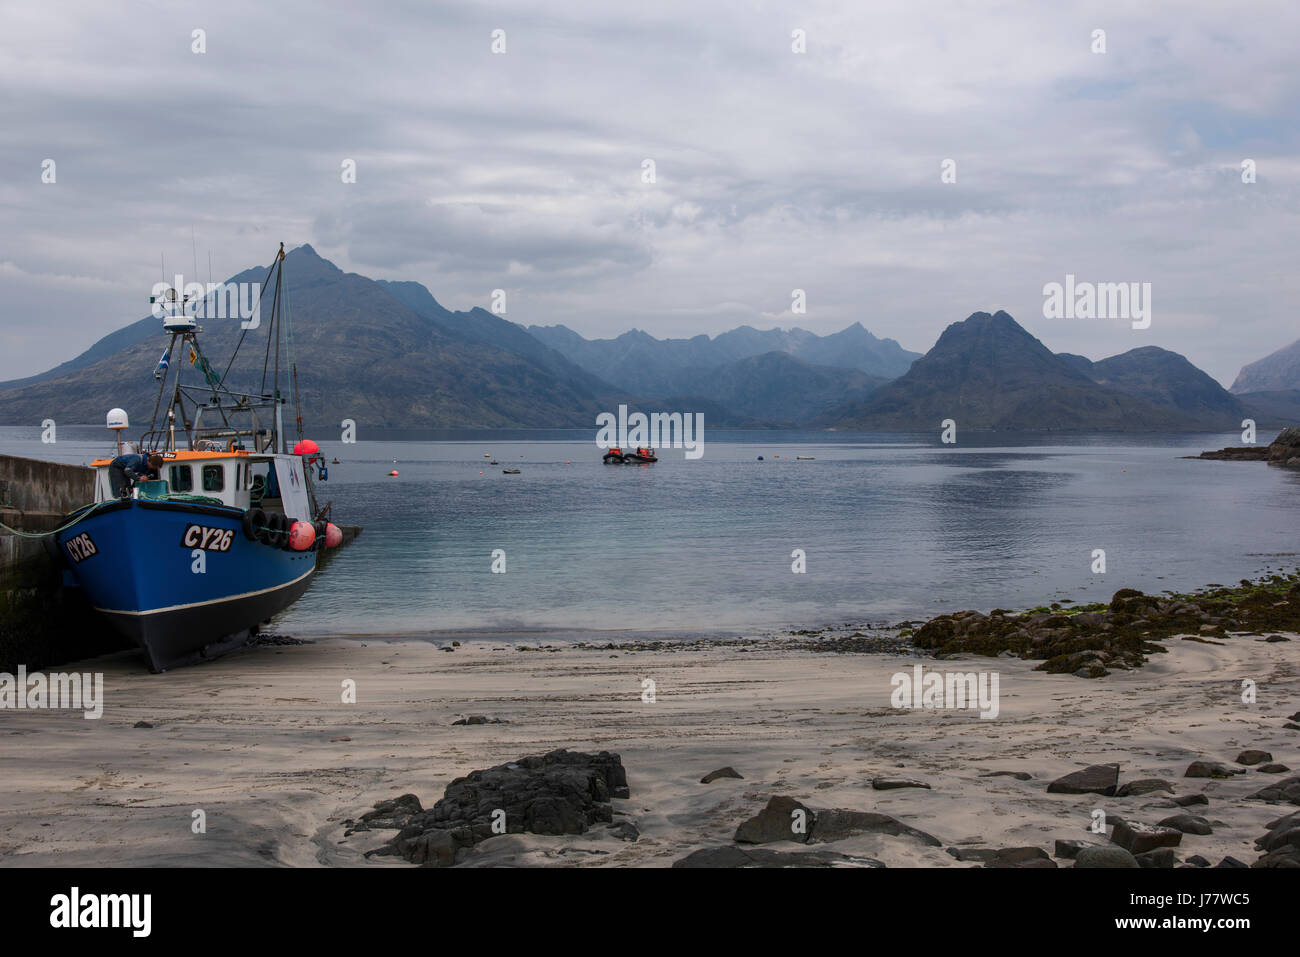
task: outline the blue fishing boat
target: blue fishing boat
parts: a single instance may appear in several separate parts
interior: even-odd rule
[[[320,550],[340,545],[343,533],[315,503],[314,482],[328,475],[316,443],[302,439],[302,419],[296,396],[296,367],[293,371],[299,437],[291,453],[284,435],[279,350],[284,298],[282,245],[262,289],[275,288],[264,369],[268,370],[274,343],[274,376],[256,392],[233,392],[203,355],[194,304],[168,290],[164,330],[171,338],[156,375],[161,382],[153,422],[134,447],[121,439],[129,424],[125,411],[111,410],[107,425],[117,433],[117,455],[91,462],[96,471],[95,503],[69,515],[53,538],[67,575],[111,625],[140,645],[153,672],[212,658],[245,644],[262,623],[297,600],[311,584]],[[170,376],[170,356],[186,352],[205,380],[193,386],[181,383],[181,361]],[[159,419],[170,380],[171,394],[164,422]]]

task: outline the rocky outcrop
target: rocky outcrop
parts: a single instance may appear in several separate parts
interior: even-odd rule
[[[454,780],[446,789],[442,799],[425,811],[415,795],[409,794],[377,804],[346,832],[379,828],[399,828],[399,833],[382,848],[369,853],[400,856],[414,864],[441,866],[454,865],[461,850],[502,833],[579,834],[598,822],[612,823],[611,798],[629,796],[626,774],[618,754],[603,751],[593,755],[561,749],[541,756],[526,757]],[[635,841],[635,834],[625,829],[616,836]]]
[[[1252,446],[1230,447],[1215,451],[1206,451],[1197,456],[1188,456],[1188,458],[1234,461],[1265,461],[1273,465],[1300,467],[1300,428],[1284,428],[1269,446]]]
[[[1245,446],[1243,447],[1227,447],[1220,450],[1203,452],[1196,456],[1186,456],[1192,458],[1211,460],[1244,461],[1267,461],[1269,456],[1269,446]]]
[[[1300,428],[1285,428],[1269,446],[1267,460],[1270,464],[1294,467],[1300,466]]]
[[[1126,670],[1142,666],[1150,655],[1166,651],[1157,641],[1186,636],[1194,640],[1226,640],[1234,631],[1260,635],[1272,631],[1300,630],[1300,576],[1276,575],[1258,582],[1243,581],[1239,587],[1216,587],[1191,595],[1153,596],[1128,588],[1116,591],[1109,604],[1068,609],[1058,606],[1019,613],[996,609],[987,614],[970,610],[941,615],[921,625],[913,636],[914,644],[938,657],[969,654],[988,656],[1013,655],[1024,659],[1042,661],[1037,670],[1089,678],[1103,677],[1115,669]]]

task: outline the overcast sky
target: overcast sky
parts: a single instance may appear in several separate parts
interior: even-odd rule
[[[1003,307],[1051,348],[1099,358],[1150,343],[1178,351],[1227,385],[1242,366],[1298,338],[1300,5],[1290,2],[959,3],[918,0],[819,3],[709,2],[330,3],[31,2],[0,3],[0,379],[31,375],[77,354],[102,335],[143,316],[161,268],[193,274],[192,233],[203,280],[210,251],[217,279],[269,260],[278,243],[309,243],[342,268],[378,278],[420,280],[449,309],[488,304],[493,288],[507,289],[507,318],[526,324],[565,324],[588,336],[614,336],[634,326],[660,337],[718,333],[742,324],[836,331],[852,322],[925,352],[948,323]],[[1121,320],[1044,319],[1042,287],[1070,273],[1082,281],[1152,283],[1153,322],[1142,332]],[[807,314],[790,315],[793,289],[806,290]],[[943,160],[956,161],[956,183],[940,182]],[[356,183],[341,182],[343,160],[356,160]],[[1255,160],[1257,182],[1242,183],[1242,160]],[[206,30],[206,53],[192,53],[194,29]],[[792,52],[793,30],[806,32],[806,53]],[[493,30],[504,30],[506,53],[492,53]],[[41,183],[44,160],[55,160],[55,183]],[[1092,53],[1094,30],[1104,29],[1106,53]],[[656,182],[642,183],[643,160],[654,160]]]

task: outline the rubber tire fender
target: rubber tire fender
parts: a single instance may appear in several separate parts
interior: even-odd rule
[[[282,513],[268,512],[267,524],[270,529],[267,544],[271,547],[279,549],[286,547],[287,543],[287,523]]]
[[[242,519],[242,527],[245,537],[251,541],[266,541],[266,535],[264,528],[267,523],[267,515],[262,509],[254,507],[246,510]]]

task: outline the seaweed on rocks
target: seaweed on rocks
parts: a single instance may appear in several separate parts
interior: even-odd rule
[[[1126,670],[1142,666],[1151,655],[1167,651],[1159,642],[1181,636],[1216,639],[1217,644],[1237,633],[1257,635],[1271,631],[1300,631],[1300,575],[1274,575],[1256,582],[1243,580],[1238,587],[1212,586],[1190,594],[1147,595],[1135,589],[1121,588],[1106,605],[1085,605],[1067,609],[1035,609],[1018,614],[998,608],[987,615],[973,609],[935,617],[917,629],[912,639],[917,647],[939,657],[966,653],[991,657],[1008,654],[1042,662],[1037,670],[1098,679],[1116,669]]]

